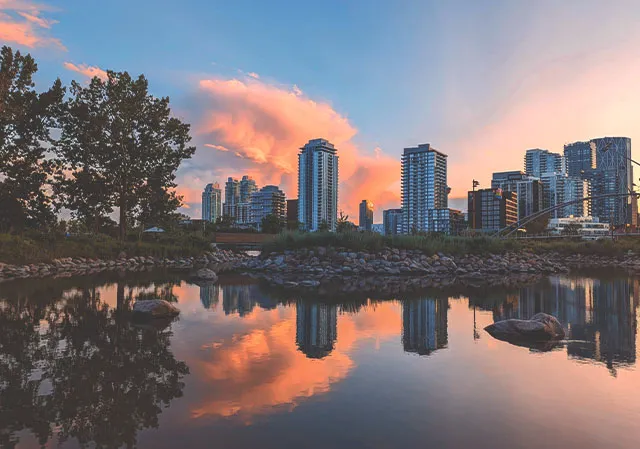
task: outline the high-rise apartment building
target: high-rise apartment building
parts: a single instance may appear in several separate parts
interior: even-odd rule
[[[518,222],[518,209],[517,194],[513,192],[504,192],[500,189],[482,189],[468,192],[469,225],[472,229],[481,230],[487,232],[494,232],[514,224]]]
[[[216,222],[218,218],[222,215],[222,192],[218,183],[209,183],[205,188],[202,194],[202,202],[201,206],[202,216],[202,220],[210,222]]]
[[[428,144],[421,144],[417,147],[405,148],[402,157],[401,188],[402,192],[403,232],[408,233],[415,231],[428,231],[431,227],[429,221],[432,216],[433,209],[448,209],[447,164],[447,156],[433,148]]]
[[[338,160],[337,151],[333,144],[324,139],[312,139],[300,149],[299,158],[298,187],[298,219],[304,229],[310,231],[317,231],[324,222],[331,231],[336,230],[338,195]]]
[[[298,300],[296,306],[296,344],[299,350],[305,354],[308,358],[319,359],[323,358],[329,355],[335,347],[335,343],[337,339],[337,305],[315,303],[303,300]]]
[[[248,203],[251,201],[251,197],[252,193],[258,190],[256,183],[254,179],[248,175],[244,175],[239,183],[239,203]]]
[[[448,335],[447,331],[448,323],[448,299],[438,299],[427,298],[423,299],[409,299],[402,302],[402,342],[404,351],[414,353],[421,355],[428,355],[438,349],[445,348],[448,343]]]
[[[402,209],[389,209],[383,211],[383,219],[384,235],[396,235],[402,232]]]
[[[373,202],[366,200],[362,200],[359,206],[359,227],[364,230],[371,231],[372,229],[374,213],[373,207]]]
[[[235,178],[229,177],[225,185],[225,201],[223,207],[223,215],[233,217],[235,220],[237,213],[237,204],[239,203],[240,199],[239,181]]]
[[[513,192],[517,193],[518,203],[518,220],[522,220],[526,217],[541,210],[543,206],[543,188],[539,178],[528,175],[521,171],[508,171],[506,172],[497,172],[493,173],[491,185],[491,189],[500,189],[503,191]]]
[[[286,200],[284,192],[276,186],[268,185],[255,192],[252,192],[250,206],[250,222],[255,225],[258,229],[261,229],[262,220],[269,215],[275,215],[283,225],[286,217],[285,208],[286,210]]]
[[[564,158],[559,153],[553,153],[543,149],[530,149],[526,151],[525,158],[525,173],[529,176],[540,177],[545,174],[550,173],[561,173],[565,171],[565,165]]]
[[[636,201],[635,196],[627,196],[633,190],[633,167],[631,161],[631,139],[626,137],[605,137],[591,140],[596,149],[596,168],[592,180],[591,192],[593,196],[604,195],[611,196],[592,200],[592,215],[599,218],[600,222],[605,222],[618,226],[637,223],[637,219],[632,212],[637,210],[637,206],[632,205],[632,201]]]
[[[563,203],[573,203],[550,212],[550,218],[563,218],[571,216],[581,217],[587,215],[589,208],[581,200],[588,197],[588,182],[583,179],[575,177],[570,177],[565,173],[549,173],[542,175],[541,180],[543,185],[544,195],[543,205],[545,209],[557,206]]]
[[[293,230],[297,229],[298,223],[298,199],[286,199],[286,217],[287,229]]]
[[[567,174],[571,177],[587,179],[591,176],[593,171],[596,167],[596,144],[592,141],[584,141],[580,142],[575,142],[564,145],[564,156]]]

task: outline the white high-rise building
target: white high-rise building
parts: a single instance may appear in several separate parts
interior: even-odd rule
[[[335,231],[337,219],[338,189],[338,160],[337,151],[333,144],[324,139],[313,139],[300,149],[299,157],[298,188],[298,219],[304,229],[308,231],[317,231],[324,222],[331,231]]]
[[[403,233],[409,233],[413,231],[423,231],[427,232],[434,231],[434,221],[439,213],[433,211],[448,208],[447,165],[447,156],[431,147],[430,144],[422,144],[417,147],[411,148],[405,148],[402,157],[401,185],[402,193],[402,218]]]
[[[202,211],[202,218],[204,221],[215,222],[222,214],[222,192],[218,183],[209,183],[205,188],[202,194],[202,203],[201,207]]]

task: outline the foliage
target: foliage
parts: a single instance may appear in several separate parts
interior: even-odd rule
[[[37,66],[30,54],[24,55],[4,45],[0,52],[0,208],[2,212],[0,219],[0,231],[19,230],[25,227],[49,226],[55,219],[51,198],[47,191],[48,182],[58,166],[48,158],[45,143],[51,142],[49,130],[62,102],[64,91],[59,78],[48,91],[38,94],[34,88],[33,76],[37,71]]]
[[[473,237],[449,236],[440,234],[424,235],[405,235],[385,236],[371,232],[348,232],[342,233],[320,232],[313,233],[283,232],[262,248],[265,253],[276,251],[321,247],[343,248],[355,251],[378,251],[388,247],[407,250],[419,250],[426,254],[435,254],[439,252],[450,254],[498,254],[510,251],[530,251],[538,253],[553,252],[568,254],[621,255],[629,251],[640,253],[640,239],[620,238],[615,241],[607,240],[590,241],[553,239],[549,240],[502,239],[486,236]]]
[[[582,228],[583,227],[576,223],[570,223],[563,228],[562,233],[564,235],[572,235],[574,236],[579,235]]]
[[[336,227],[336,231],[339,233],[349,232],[355,230],[355,226],[349,221],[349,216],[344,214],[345,213],[341,210],[337,219]]]
[[[137,234],[131,234],[126,242],[103,234],[93,234],[83,233],[80,222],[73,222],[67,227],[72,236],[66,237],[62,234],[33,232],[23,235],[0,234],[0,263],[18,264],[47,262],[57,258],[72,257],[115,259],[123,251],[129,256],[149,256],[167,258],[194,256],[200,255],[209,248],[210,241],[192,234],[174,233],[167,233],[150,235],[144,235],[139,242]]]
[[[527,230],[527,235],[535,235],[542,234],[546,232],[549,224],[550,214],[546,213],[528,223],[523,227]]]
[[[325,233],[330,231],[329,225],[328,224],[326,220],[322,220],[319,225],[317,232],[320,233]]]
[[[277,215],[269,214],[262,219],[261,225],[261,229],[263,233],[273,234],[277,234],[283,230],[283,224],[281,220]]]
[[[190,140],[188,125],[171,116],[168,97],[156,98],[148,94],[148,80],[142,75],[135,80],[126,72],[109,71],[107,81],[96,77],[86,87],[74,81],[70,89],[70,98],[66,103],[60,118],[61,136],[55,147],[62,165],[72,174],[61,191],[68,194],[67,205],[74,206],[77,218],[86,218],[94,211],[100,217],[117,207],[119,211],[120,238],[125,239],[129,221],[135,221],[142,226],[148,221],[156,221],[174,211],[181,203],[181,198],[175,194],[175,174],[182,160],[191,157],[195,151],[194,147],[187,146]],[[87,203],[85,211],[77,205]]]

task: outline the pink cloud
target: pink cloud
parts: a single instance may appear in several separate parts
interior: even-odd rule
[[[371,152],[364,151],[355,144],[354,139],[358,130],[328,103],[309,99],[297,86],[293,89],[253,79],[247,80],[213,78],[200,80],[199,87],[200,114],[192,120],[197,141],[214,142],[206,146],[218,145],[231,150],[227,155],[199,151],[196,155],[197,165],[229,167],[227,176],[238,176],[245,173],[254,176],[259,184],[278,184],[284,189],[288,197],[297,198],[297,163],[299,150],[308,140],[320,137],[328,139],[337,147],[340,160],[340,208],[352,216],[356,217],[358,204],[363,199],[368,199],[381,206],[397,206],[399,202],[397,183],[400,173],[399,160],[386,155],[381,151]]]
[[[107,72],[99,67],[91,66],[85,64],[81,64],[77,65],[70,62],[66,62],[62,65],[67,69],[81,74],[91,79],[95,77],[105,80],[108,78]]]
[[[253,72],[249,72],[248,74],[247,72],[247,76],[248,76],[254,79],[259,79],[260,77],[257,73]]]
[[[14,43],[25,46],[29,48],[44,47],[56,47],[65,51],[66,49],[59,39],[47,35],[45,31],[58,21],[45,18],[41,16],[41,12],[52,10],[48,6],[21,0],[0,0],[0,41],[4,41]]]
[[[227,148],[221,145],[209,144],[204,144],[205,147],[207,147],[221,151],[225,152],[229,152],[230,150]]]

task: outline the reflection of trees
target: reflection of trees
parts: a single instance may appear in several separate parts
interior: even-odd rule
[[[51,436],[51,428],[55,425],[60,442],[74,437],[83,445],[93,444],[97,447],[134,447],[138,430],[158,426],[158,418],[162,408],[181,395],[184,385],[181,378],[189,372],[186,364],[175,359],[169,348],[171,333],[138,329],[129,325],[126,308],[136,296],[134,286],[118,283],[118,310],[110,308],[102,302],[95,288],[86,288],[62,299],[41,301],[9,300],[0,303],[0,421],[0,447],[15,447],[15,433],[25,429],[31,430],[43,445]],[[158,291],[170,291],[169,285],[158,285]],[[143,296],[150,292],[141,290]]]

